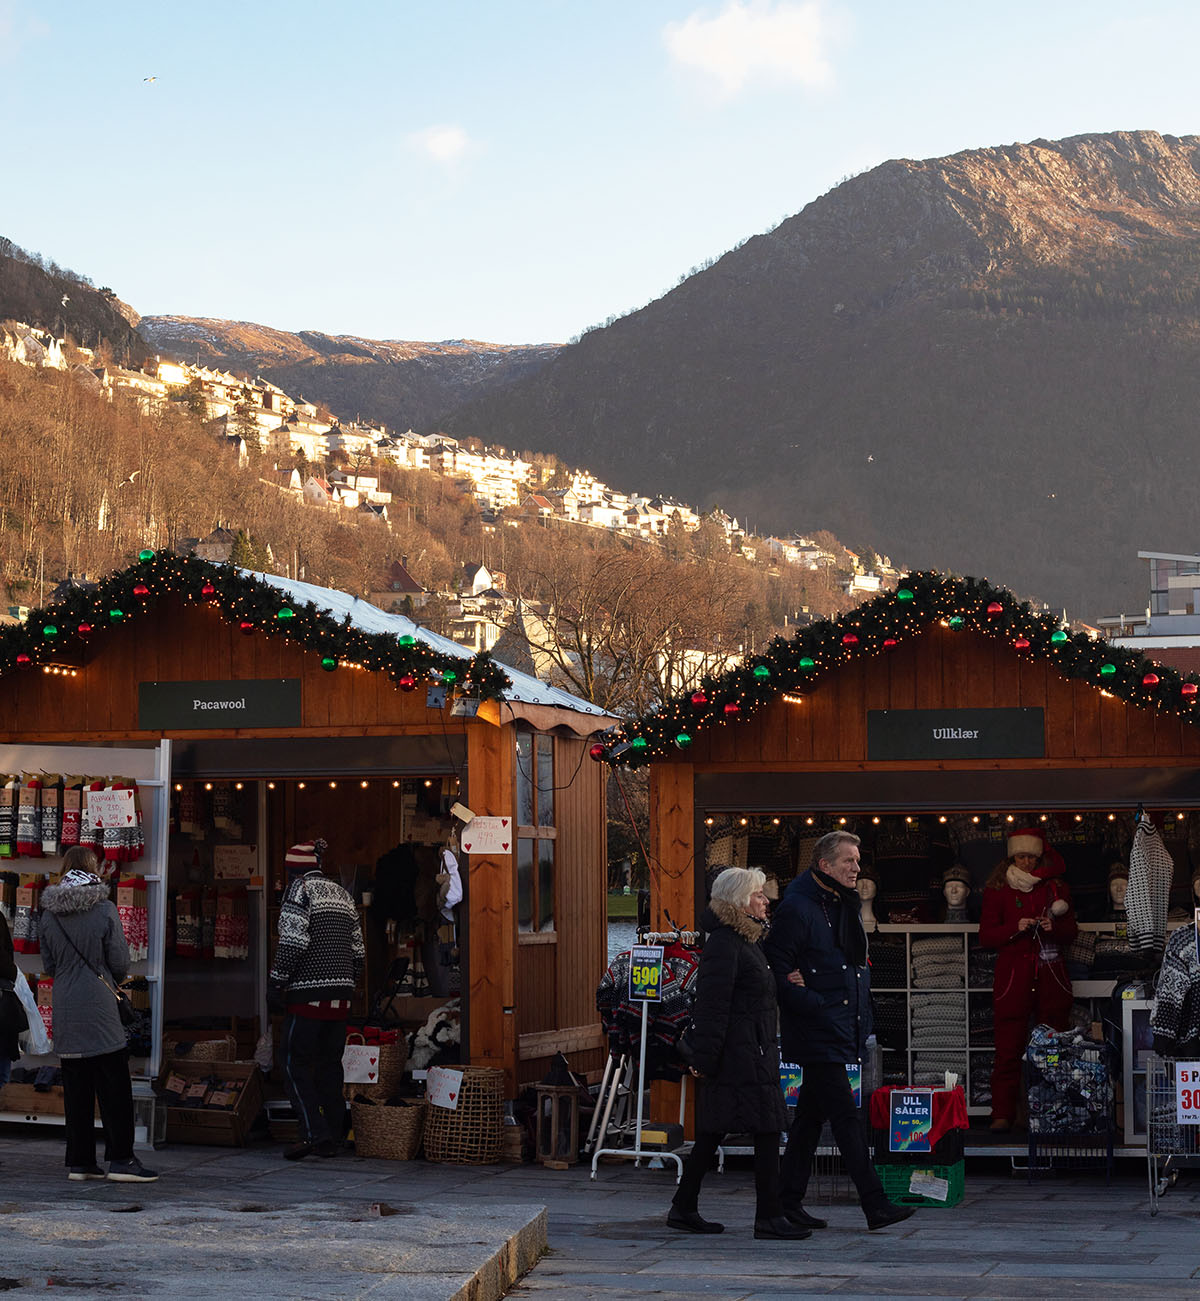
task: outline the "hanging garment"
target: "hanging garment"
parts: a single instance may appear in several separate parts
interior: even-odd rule
[[[1165,944],[1170,890],[1174,865],[1158,831],[1148,817],[1143,815],[1137,825],[1130,857],[1126,904],[1130,950],[1137,954],[1161,953]]]

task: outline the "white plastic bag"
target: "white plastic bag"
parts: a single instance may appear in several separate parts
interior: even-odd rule
[[[46,1031],[44,1023],[31,988],[23,973],[19,972],[14,987],[27,1015],[29,1028],[19,1035],[18,1042],[23,1053],[34,1056],[47,1054],[52,1051],[51,1043]]]

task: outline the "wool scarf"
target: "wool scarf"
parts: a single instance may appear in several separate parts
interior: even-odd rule
[[[861,901],[856,888],[845,887],[831,877],[813,867],[813,873],[819,884],[835,895],[838,912],[837,924],[826,914],[834,931],[837,945],[855,966],[865,966],[867,953],[867,943],[859,912]]]
[[[1019,893],[1030,893],[1040,882],[1039,878],[1021,869],[1014,864],[1009,865],[1006,872],[1006,880],[1008,885]]]

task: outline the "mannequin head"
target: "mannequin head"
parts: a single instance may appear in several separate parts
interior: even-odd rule
[[[877,894],[877,885],[874,879],[868,876],[860,875],[856,885],[857,891],[861,900],[868,902],[874,900]]]
[[[1125,907],[1128,882],[1128,870],[1122,862],[1118,861],[1111,865],[1108,874],[1108,888],[1111,907],[1118,912],[1123,911]]]
[[[969,886],[964,882],[954,879],[946,882],[943,887],[943,893],[947,904],[951,907],[962,907],[966,903],[970,893]]]

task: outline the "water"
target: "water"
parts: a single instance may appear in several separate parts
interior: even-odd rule
[[[636,922],[632,919],[609,920],[608,927],[608,947],[607,960],[610,964],[618,954],[631,948],[636,939]]]

